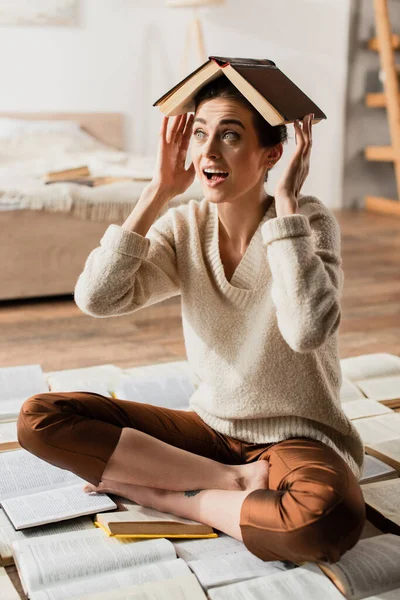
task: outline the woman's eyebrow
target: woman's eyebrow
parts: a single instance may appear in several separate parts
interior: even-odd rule
[[[219,125],[235,124],[241,127],[245,130],[245,127],[241,121],[236,119],[222,119],[219,123]],[[198,117],[196,117],[193,122],[193,123],[198,122],[205,124],[206,124],[206,120],[202,118]]]

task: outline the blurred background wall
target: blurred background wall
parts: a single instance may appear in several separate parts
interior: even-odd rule
[[[0,100],[0,111],[117,111],[126,114],[127,149],[144,154],[154,154],[162,114],[151,104],[179,80],[179,63],[184,45],[184,32],[192,16],[191,9],[167,8],[162,0],[81,0],[79,27],[2,27],[0,38],[2,81]],[[357,112],[357,122],[346,126],[346,95],[350,16],[355,20],[357,16],[348,0],[226,0],[225,5],[205,8],[199,12],[203,23],[207,54],[272,59],[326,114],[328,119],[314,127],[314,141],[310,174],[301,192],[318,196],[329,208],[337,208],[360,195],[350,172],[347,177],[344,199],[343,192],[343,168],[353,169],[354,155],[361,144],[359,137],[363,132],[363,117]],[[271,173],[268,189],[273,194],[274,185],[287,165],[295,147],[293,126],[289,126],[290,139],[280,163]],[[359,72],[357,89],[352,89],[352,97],[357,99],[361,94],[362,78]],[[350,130],[355,138],[347,147],[346,166],[344,162],[345,139],[349,141]],[[359,163],[360,172],[368,172],[371,166]],[[378,128],[384,117],[376,115]],[[191,68],[199,65],[194,58]]]

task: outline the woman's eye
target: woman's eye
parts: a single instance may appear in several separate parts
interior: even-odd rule
[[[236,139],[240,136],[235,132],[231,131],[232,132],[226,132],[224,135],[224,137],[230,135],[234,137],[229,139]]]

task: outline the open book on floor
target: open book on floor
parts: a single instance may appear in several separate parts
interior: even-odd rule
[[[163,512],[147,507],[131,504],[127,511],[120,511],[108,513],[101,513],[96,515],[96,525],[106,531],[108,535],[113,537],[134,538],[155,538],[159,537],[176,538],[214,538],[219,536],[214,531],[212,527],[196,521],[182,518],[175,515]]]
[[[313,562],[286,572],[278,572],[246,581],[225,586],[208,589],[208,595],[211,600],[302,600],[344,600],[342,595],[335,586],[321,571]]]
[[[399,475],[396,469],[373,456],[365,454],[364,459],[364,466],[362,475],[360,479],[359,478],[359,483],[368,483],[376,481],[382,481],[390,479],[398,479]]]
[[[5,569],[0,566],[0,596],[1,600],[20,600],[20,597],[11,581]]]
[[[124,369],[118,386],[115,390],[114,397],[123,400],[131,400],[174,409],[188,409],[190,397],[194,392],[198,383],[194,374],[187,361],[169,362]]]
[[[12,450],[20,448],[18,441],[17,430],[17,421],[10,421],[8,422],[0,422],[0,452]]]
[[[159,581],[187,575],[191,573],[184,561],[177,558],[173,545],[169,540],[161,539],[137,541],[133,540],[121,540],[107,536],[99,529],[73,532],[14,542],[13,547],[14,558],[24,591],[28,594],[31,600],[70,600],[77,597],[124,588],[152,581]]]
[[[203,540],[187,540],[173,543],[178,556],[184,560],[195,574],[203,588],[207,590],[212,587],[226,585],[236,582],[254,578],[288,571],[297,568],[297,564],[289,561],[271,561],[265,562],[254,555],[245,547],[244,543],[222,533],[217,539]]]
[[[42,368],[39,364],[34,364],[30,365],[25,365],[0,368],[0,421],[12,421],[17,419],[19,412],[24,401],[33,395],[49,391]]]
[[[122,369],[112,364],[103,364],[103,365],[56,371],[45,373],[46,380],[51,392],[63,392],[84,391],[96,393],[110,397],[114,389],[118,386],[122,372]]]
[[[352,420],[352,422],[358,431],[363,441],[367,453],[372,455],[400,471],[400,413],[393,411],[394,413]]]
[[[366,398],[380,402],[385,405],[394,408],[400,407],[400,357],[398,356],[386,353],[376,353],[347,358],[340,361],[343,378],[356,385]]]
[[[13,564],[12,545],[14,541],[49,535],[59,534],[71,531],[85,529],[89,529],[93,530],[95,526],[92,519],[88,516],[69,520],[58,523],[45,525],[41,527],[35,527],[17,531],[7,517],[2,509],[0,509],[0,562],[1,566],[8,566]]]
[[[33,527],[118,508],[116,504],[106,494],[87,494],[82,491],[86,482],[70,472],[53,466],[24,450],[0,453],[0,504],[16,530]]]
[[[175,600],[206,600],[206,597],[194,574],[173,577],[175,578],[171,579],[146,583],[118,590],[81,596],[75,600]]]
[[[344,553],[338,562],[332,564],[318,563],[320,568],[332,581],[343,595],[349,600],[359,600],[383,593],[397,589],[400,597],[400,537],[392,534],[383,534],[383,535],[361,540],[351,549]]]
[[[361,485],[362,491],[367,508],[367,513],[370,520],[376,524],[382,531],[395,533],[400,536],[400,478],[370,483]]]

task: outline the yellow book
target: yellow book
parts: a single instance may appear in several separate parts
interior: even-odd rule
[[[100,513],[96,515],[95,525],[105,531],[110,537],[146,539],[157,538],[186,538],[190,539],[199,538],[214,538],[218,537],[213,528],[205,524],[195,521],[178,517],[178,516],[138,505],[130,505],[128,510]]]

